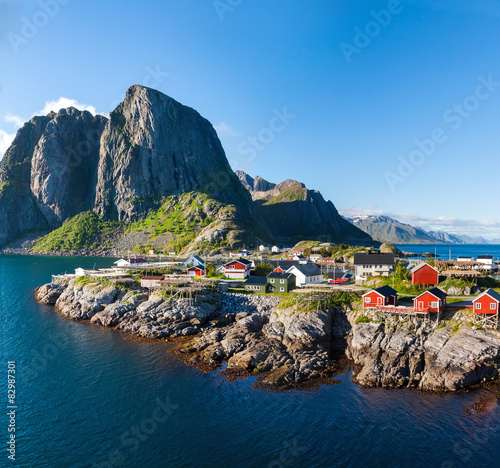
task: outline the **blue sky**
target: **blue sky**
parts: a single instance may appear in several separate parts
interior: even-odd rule
[[[129,86],[136,83],[152,86],[197,110],[215,125],[232,167],[277,183],[291,177],[319,191],[345,214],[386,214],[425,228],[500,238],[500,215],[496,205],[500,141],[500,60],[500,0],[402,0],[370,1],[226,0],[130,1],[58,0],[24,1],[0,0],[0,151],[4,151],[20,123],[35,114],[71,104],[105,114],[117,106]]]

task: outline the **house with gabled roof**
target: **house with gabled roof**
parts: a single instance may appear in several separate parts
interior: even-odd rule
[[[249,292],[253,292],[263,294],[267,293],[269,290],[269,285],[266,277],[262,277],[252,276],[244,283],[244,287],[245,291]]]
[[[411,273],[412,285],[433,286],[437,286],[439,283],[439,271],[434,267],[425,262],[421,262],[421,263],[410,266],[407,270]]]
[[[118,267],[134,267],[150,265],[147,259],[140,257],[135,257],[133,258],[124,258],[114,262],[114,264]]]
[[[207,272],[205,266],[191,266],[185,270],[187,275],[192,276],[201,277],[206,276]]]
[[[296,278],[296,286],[304,286],[312,284],[321,284],[323,281],[323,277],[320,269],[317,265],[313,264],[307,264],[303,265],[299,264],[300,265],[295,265],[288,269],[286,273],[292,273]]]
[[[494,290],[490,288],[481,294],[473,300],[473,310],[475,314],[498,315],[499,311],[500,299],[500,294]]]
[[[184,265],[186,268],[192,266],[197,266],[204,269],[205,267],[205,262],[200,256],[196,255],[192,255],[189,259],[184,262]]]
[[[290,272],[278,272],[275,270],[267,275],[267,280],[271,292],[279,292],[286,293],[295,288],[296,284],[296,276]]]
[[[393,271],[395,258],[393,253],[380,253],[364,252],[354,254],[354,263],[356,270],[356,279],[362,279],[374,276],[382,276],[387,277]]]
[[[225,276],[231,279],[244,279],[249,277],[252,269],[252,262],[246,259],[240,258],[239,259],[233,260],[224,264],[223,269]]]
[[[392,288],[388,286],[384,286],[372,290],[366,293],[362,296],[363,300],[363,308],[371,308],[379,306],[397,305],[398,298],[397,295],[398,295],[397,291]]]
[[[444,307],[446,307],[446,301],[447,295],[444,291],[439,288],[435,287],[425,292],[413,299],[414,303],[414,308],[415,312],[435,312],[439,313],[443,311]]]

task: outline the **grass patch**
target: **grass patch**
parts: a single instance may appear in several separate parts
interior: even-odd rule
[[[363,323],[372,323],[373,321],[372,319],[367,316],[363,315],[359,317],[358,317],[355,322],[356,324]]]
[[[104,247],[111,247],[110,237],[114,234],[123,230],[124,226],[121,222],[105,221],[93,212],[88,211],[77,215],[66,222],[62,226],[43,237],[35,244],[32,250],[38,252],[61,251],[74,251],[84,249],[91,249],[93,250]]]

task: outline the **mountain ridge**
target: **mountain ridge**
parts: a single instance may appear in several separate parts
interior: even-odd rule
[[[457,235],[448,233],[443,231],[427,231],[420,227],[416,227],[406,223],[403,223],[393,218],[386,216],[363,215],[361,216],[353,216],[345,219],[369,234],[379,242],[387,242],[393,244],[489,244],[490,242],[483,238]]]

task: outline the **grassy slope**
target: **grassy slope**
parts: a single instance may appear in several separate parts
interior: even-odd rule
[[[59,228],[51,232],[38,241],[32,250],[40,252],[57,251],[73,251],[83,249],[93,249],[111,247],[110,242],[110,236],[123,232],[124,226],[118,222],[104,221],[98,216],[91,212],[85,212],[77,215],[66,222]]]
[[[242,233],[241,224],[235,207],[210,198],[204,193],[190,192],[181,195],[166,197],[159,208],[149,212],[147,217],[142,220],[127,225],[118,222],[104,221],[93,213],[89,212],[80,214],[67,221],[59,228],[40,239],[33,248],[34,251],[46,252],[51,251],[73,251],[98,248],[111,249],[118,237],[140,233],[144,243],[136,245],[136,251],[143,252],[149,250],[150,242],[161,237],[162,246],[166,250],[173,250],[180,252],[188,246],[203,232],[207,232],[206,239],[199,241],[200,247],[210,249],[229,247],[233,240],[231,231]],[[222,237],[213,240],[210,231],[225,233]]]

